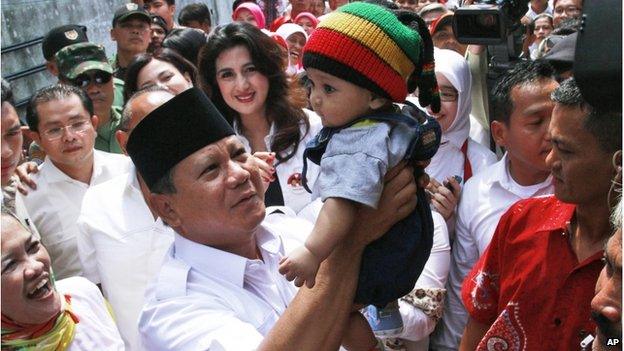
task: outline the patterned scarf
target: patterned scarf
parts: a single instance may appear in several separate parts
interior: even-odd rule
[[[64,295],[63,305],[58,316],[54,317],[45,323],[36,325],[22,325],[12,320],[3,314],[1,316],[1,345],[3,349],[22,351],[40,350],[45,351],[59,351],[66,350],[73,340],[75,332],[75,327],[79,320],[77,316],[72,312],[71,303],[71,295]]]

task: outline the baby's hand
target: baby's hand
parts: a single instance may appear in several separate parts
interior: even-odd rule
[[[281,259],[279,269],[279,273],[284,275],[288,281],[295,280],[295,286],[301,287],[305,281],[307,288],[312,288],[315,284],[315,277],[319,268],[320,262],[304,245],[295,250],[288,256]]]

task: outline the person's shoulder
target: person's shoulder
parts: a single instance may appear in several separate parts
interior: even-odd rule
[[[191,266],[181,260],[174,257],[172,251],[176,247],[172,247],[166,255],[162,265],[154,280],[147,290],[146,301],[153,305],[157,305],[160,301],[179,298],[187,295],[187,289],[189,274],[191,270]]]
[[[465,183],[463,188],[462,193],[470,193],[477,192],[482,189],[484,189],[483,186],[489,184],[496,179],[501,172],[500,168],[505,166],[503,165],[504,160],[500,160],[498,161],[487,165],[479,172],[475,174],[469,179]]]
[[[497,160],[496,154],[488,148],[469,137],[468,140],[468,155],[470,159],[476,159],[488,165],[494,164]]]
[[[125,86],[125,82],[119,78],[113,77],[113,84],[115,88],[122,88]]]
[[[515,203],[511,206],[509,211],[518,214],[518,215],[527,212],[538,210],[547,210],[552,209],[561,205],[562,203],[553,195],[543,195],[541,196],[532,197],[520,200]]]
[[[130,185],[128,182],[129,173],[122,173],[102,182],[89,187],[84,196],[81,208],[81,219],[85,215],[90,216],[101,216],[105,217],[122,210],[121,206],[124,199],[124,194]]]
[[[68,294],[71,296],[84,296],[91,295],[95,294],[101,296],[100,291],[96,285],[84,277],[75,276],[56,281],[55,284],[59,292],[64,294]]]
[[[503,217],[512,226],[516,226],[523,229],[522,231],[530,232],[535,231],[542,227],[546,221],[551,221],[554,219],[550,216],[555,213],[564,206],[566,205],[558,200],[554,195],[543,195],[520,200],[511,205]]]
[[[131,159],[127,156],[122,154],[112,153],[94,149],[94,155],[103,166],[108,167],[113,167],[115,170],[114,174],[119,174],[126,173],[131,169],[132,163]]]

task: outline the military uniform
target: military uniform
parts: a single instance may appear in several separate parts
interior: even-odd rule
[[[58,64],[60,76],[64,79],[70,81],[75,79],[80,75],[88,71],[97,70],[113,75],[113,69],[107,60],[103,46],[90,43],[81,43],[68,46],[60,50],[55,56]],[[114,90],[120,91],[115,93],[115,99],[112,104],[110,118],[108,122],[98,126],[97,131],[97,136],[95,142],[95,149],[107,152],[116,153],[123,153],[121,148],[114,136],[121,122],[121,113],[123,106],[123,82],[119,81],[113,81]],[[105,81],[97,84],[105,84],[110,81]]]
[[[118,79],[122,81],[126,80],[125,79],[125,75],[127,70],[127,67],[120,67],[118,62],[117,55],[115,54],[109,59],[109,63],[113,69],[113,76]]]

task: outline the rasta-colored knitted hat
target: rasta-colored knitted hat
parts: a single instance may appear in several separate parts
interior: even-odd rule
[[[355,2],[343,6],[326,16],[319,24],[304,47],[303,62],[304,69],[314,68],[348,81],[395,102],[403,102],[408,94],[417,87],[427,98],[424,105],[429,105],[433,100],[437,101],[437,86],[434,73],[432,46],[426,45],[417,25],[406,25],[390,10],[377,5],[363,2]],[[427,43],[431,41],[430,37],[426,34]],[[425,85],[421,84],[424,80],[429,82]],[[431,50],[430,56],[424,51]]]

